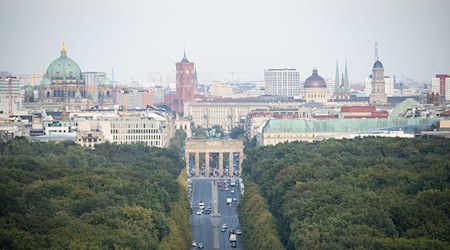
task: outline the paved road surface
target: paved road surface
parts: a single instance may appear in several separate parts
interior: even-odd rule
[[[217,185],[219,181],[223,183],[223,179],[191,179],[192,183],[190,196],[193,213],[190,219],[193,231],[193,241],[200,242],[204,244],[205,249],[212,249],[216,250],[221,249],[244,249],[241,235],[237,235],[237,248],[231,248],[228,231],[232,228],[235,230],[241,227],[238,220],[237,207],[240,197],[239,184],[234,187],[229,186],[229,191],[222,191]],[[211,215],[206,214],[198,215],[195,213],[199,210],[197,205],[200,201],[204,202],[206,207],[211,205],[213,212]],[[236,197],[238,202],[233,202],[230,206],[226,202],[226,198],[232,198]],[[220,229],[225,222],[228,228],[226,232],[221,232]],[[231,194],[231,190],[235,190],[235,194]],[[216,215],[220,212],[220,217]]]

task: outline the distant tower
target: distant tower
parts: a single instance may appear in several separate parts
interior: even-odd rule
[[[340,91],[340,85],[341,87],[339,76],[339,72],[338,61],[336,61],[336,65],[335,80],[335,84],[334,93],[339,93]]]
[[[347,58],[345,61],[345,69],[344,82],[343,86],[344,85],[345,92],[346,92],[350,94],[349,80],[348,77],[347,62]]]
[[[184,105],[193,101],[195,93],[194,82],[194,69],[195,67],[193,62],[189,62],[186,56],[185,51],[181,62],[176,63],[176,97],[172,106],[173,110],[179,113],[184,113]]]
[[[376,41],[375,44],[375,62],[373,66],[372,80],[371,85],[372,91],[370,95],[369,100],[370,104],[375,105],[382,105],[387,103],[387,96],[385,91],[385,87],[384,70],[382,63],[379,61],[378,52],[378,45]]]
[[[345,64],[345,77],[344,79],[344,74],[342,74],[342,79],[339,78],[340,75],[339,72],[338,62],[336,62],[336,66],[335,83],[334,91],[333,95],[333,99],[338,100],[345,100],[350,99],[351,95],[350,95],[348,79],[347,66],[347,61]]]
[[[194,67],[193,81],[194,85],[194,89],[197,90],[198,86],[198,80],[196,67]]]

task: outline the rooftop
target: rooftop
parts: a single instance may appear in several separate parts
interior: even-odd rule
[[[306,133],[310,132],[325,133],[338,133],[361,132],[384,129],[389,130],[395,129],[398,130],[401,128],[408,126],[416,126],[423,125],[428,126],[438,121],[437,119],[411,118],[408,119],[404,118],[396,118],[394,119],[338,119],[322,120],[300,119],[272,119],[267,122],[263,129],[263,132],[272,133],[280,133],[284,132],[289,133]]]

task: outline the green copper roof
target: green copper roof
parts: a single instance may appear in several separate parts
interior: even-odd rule
[[[320,120],[298,119],[273,119],[268,121],[263,128],[263,132],[270,133],[284,133],[282,132],[299,133],[317,132],[328,133],[364,132],[367,131],[391,128],[400,126],[415,125],[428,125],[438,120],[433,119],[413,118],[406,119],[404,118],[396,118],[394,119],[342,119]]]
[[[30,85],[28,85],[24,88],[25,92],[33,92],[33,87]]]
[[[43,78],[40,83],[41,86],[46,86],[51,85],[51,80],[48,78]]]
[[[65,47],[61,50],[61,56],[53,61],[48,67],[46,73],[48,78],[53,79],[74,79],[81,80],[82,78],[81,70],[77,63],[68,57],[67,58]]]
[[[111,81],[106,77],[102,77],[99,82],[100,85],[105,86],[109,86],[111,85]]]
[[[392,111],[390,115],[390,117],[394,118],[403,116],[407,110],[415,108],[423,108],[423,105],[411,98],[409,98],[405,100],[397,105]]]

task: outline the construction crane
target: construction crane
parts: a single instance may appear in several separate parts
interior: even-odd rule
[[[127,116],[127,97],[129,93],[129,90],[124,88],[119,92],[122,94],[123,98],[123,105],[122,107],[124,115]]]
[[[233,83],[234,79],[234,75],[236,74],[245,73],[243,72],[227,72],[227,74],[231,74],[231,80]]]
[[[33,73],[31,74],[22,74],[17,76],[18,79],[24,80],[28,83],[30,83],[33,88],[36,84],[36,77],[37,79],[41,79],[45,76],[44,75],[43,73]]]

